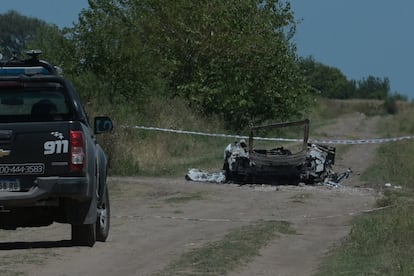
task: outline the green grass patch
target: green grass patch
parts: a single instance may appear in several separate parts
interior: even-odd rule
[[[247,262],[259,254],[259,250],[270,241],[281,234],[291,234],[295,233],[288,222],[280,221],[259,221],[257,223],[232,230],[220,240],[208,243],[200,248],[194,249],[184,254],[177,260],[169,265],[163,270],[156,275],[162,276],[173,275],[223,275]]]
[[[364,172],[362,176],[363,180],[368,181],[374,186],[379,188],[386,183],[390,183],[394,185],[401,186],[406,189],[414,189],[414,170],[412,169],[414,166],[414,141],[403,141],[385,144],[380,147],[377,153],[378,157],[375,161],[374,165]]]
[[[381,195],[377,200],[377,206],[382,207],[388,206],[389,208],[380,210],[358,217],[354,219],[351,234],[338,249],[333,251],[329,257],[324,261],[317,276],[338,275],[414,275],[414,263],[412,259],[414,255],[414,196],[414,169],[414,141],[409,140],[382,144],[379,148],[374,164],[362,174],[362,178],[372,187],[376,188]],[[393,137],[413,134],[414,115],[412,109],[402,109],[396,116],[390,116],[382,118],[380,133],[385,137]],[[390,188],[384,187],[384,183],[392,183]],[[395,186],[402,186],[397,190]]]
[[[414,213],[412,212],[414,204],[405,202],[392,208],[378,211],[355,219],[350,236],[336,252],[326,260],[320,271],[316,276],[337,275],[414,275],[414,262],[411,260],[414,255]]]

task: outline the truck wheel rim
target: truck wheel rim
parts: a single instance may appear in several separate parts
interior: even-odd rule
[[[107,223],[108,212],[105,205],[104,204],[100,210],[99,208],[99,214],[100,212],[99,219],[99,225],[101,229],[106,229]]]

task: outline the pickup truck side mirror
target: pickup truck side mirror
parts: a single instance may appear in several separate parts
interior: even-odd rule
[[[112,120],[108,117],[104,116],[94,117],[94,133],[96,134],[105,133],[109,132],[113,130],[113,124]]]

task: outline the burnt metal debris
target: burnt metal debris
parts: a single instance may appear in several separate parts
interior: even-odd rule
[[[279,123],[261,126],[254,126],[250,128],[248,143],[243,139],[230,144],[225,148],[224,157],[223,171],[219,173],[210,173],[192,168],[186,176],[187,180],[211,182],[219,182],[243,184],[271,184],[275,185],[290,184],[296,185],[302,183],[310,185],[318,184],[322,184],[335,187],[341,186],[343,181],[350,176],[352,172],[350,169],[339,175],[334,172],[332,167],[335,162],[335,155],[336,151],[335,147],[308,142],[309,134],[309,119],[305,120]],[[254,144],[255,140],[253,135],[259,130],[267,130],[287,127],[303,127],[303,138],[300,148],[295,153],[290,149],[282,147],[277,147],[269,149],[264,149],[256,148]]]

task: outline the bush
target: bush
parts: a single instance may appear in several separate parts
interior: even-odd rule
[[[394,115],[398,113],[398,108],[396,99],[393,97],[388,97],[384,102],[384,107],[387,113],[391,115]]]

